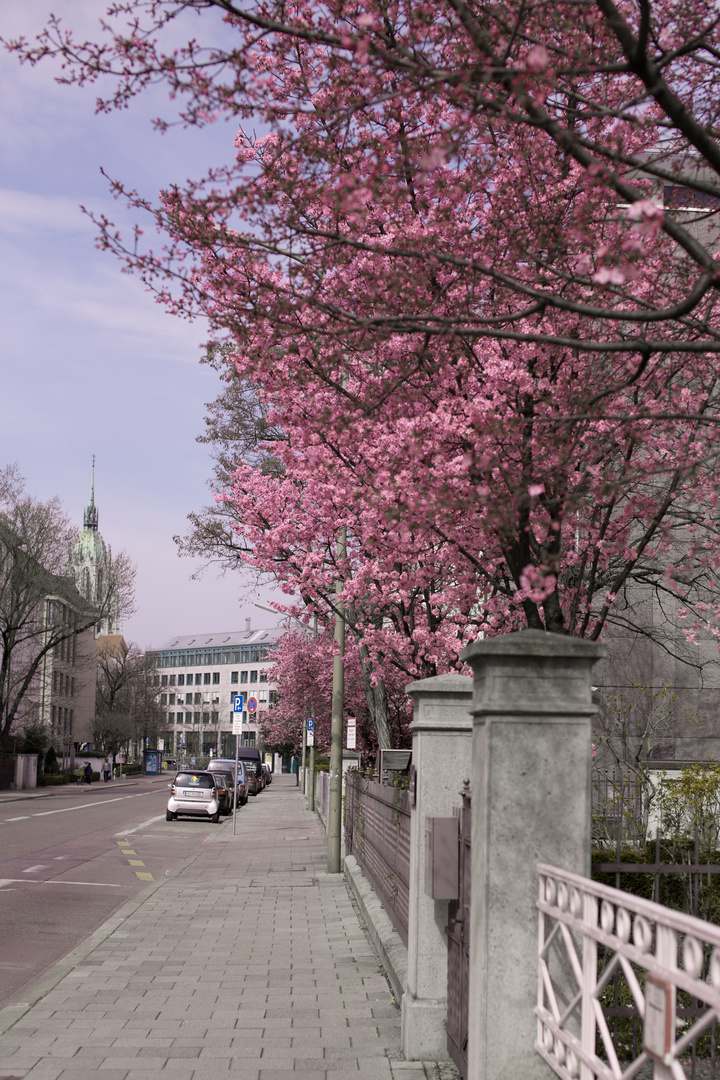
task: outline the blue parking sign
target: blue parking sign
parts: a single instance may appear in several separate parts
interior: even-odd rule
[[[233,704],[233,712],[238,713],[242,713],[244,706],[244,698],[242,694],[238,694],[234,699]]]

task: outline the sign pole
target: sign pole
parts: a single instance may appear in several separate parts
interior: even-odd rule
[[[237,804],[238,788],[239,744],[241,736],[237,733],[235,737],[236,747],[235,771],[234,782],[234,788],[233,821],[233,836],[236,832]]]
[[[242,735],[244,695],[237,694],[233,702],[233,732],[235,736],[236,753],[235,764],[234,787],[233,820],[233,837],[236,833],[238,782],[239,756],[239,747]]]

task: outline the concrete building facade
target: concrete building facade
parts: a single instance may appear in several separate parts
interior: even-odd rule
[[[276,687],[268,676],[273,663],[273,651],[283,631],[278,629],[251,629],[249,618],[244,631],[184,635],[171,638],[157,650],[155,684],[160,690],[160,704],[166,711],[165,752],[184,757],[201,756],[234,756],[235,738],[232,732],[235,698],[240,693],[244,699],[242,744],[262,747],[262,720],[276,697]],[[247,710],[248,700],[251,696],[257,700],[257,711]]]

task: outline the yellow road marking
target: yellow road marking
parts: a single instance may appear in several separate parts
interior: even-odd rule
[[[145,872],[135,871],[136,875],[140,880],[144,880],[153,881],[154,879],[152,874]]]
[[[138,859],[129,859],[131,860],[128,860],[130,866],[143,866],[145,865],[143,861]]]

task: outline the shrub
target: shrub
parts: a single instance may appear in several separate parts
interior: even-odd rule
[[[37,776],[37,786],[40,787],[46,786],[65,785],[68,783],[68,775],[66,774],[48,773],[46,772]]]

